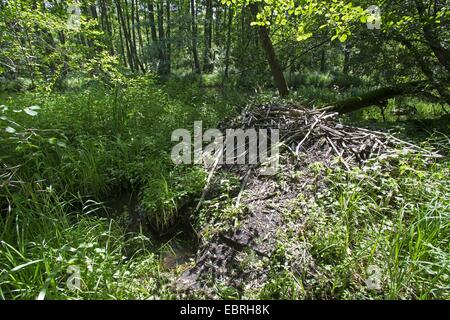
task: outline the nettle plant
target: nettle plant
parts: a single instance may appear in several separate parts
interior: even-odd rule
[[[40,107],[36,106],[27,107],[23,109],[11,109],[4,105],[0,105],[0,123],[1,133],[0,138],[2,149],[9,149],[9,151],[19,151],[27,147],[31,147],[36,136],[35,132],[31,129],[27,130],[24,126],[17,122],[17,118],[22,114],[31,117],[37,116]],[[3,152],[2,158],[8,157],[10,153]],[[13,149],[9,148],[13,147]]]
[[[9,107],[4,105],[0,105],[0,148],[1,152],[0,161],[5,163],[10,161],[15,162],[20,161],[21,155],[25,157],[24,160],[33,158],[43,145],[53,146],[62,148],[66,147],[65,139],[55,130],[39,130],[31,127],[27,127],[26,123],[30,121],[30,118],[36,117],[41,108],[38,106],[31,106],[19,109]]]

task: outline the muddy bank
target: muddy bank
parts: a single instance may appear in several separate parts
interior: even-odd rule
[[[128,238],[133,237],[137,234],[142,234],[149,238],[147,250],[159,254],[161,262],[163,268],[172,269],[188,262],[194,258],[198,248],[199,241],[198,236],[193,228],[189,218],[189,212],[187,211],[180,214],[182,218],[177,220],[175,224],[163,232],[157,230],[150,225],[145,214],[139,204],[139,192],[123,191],[108,196],[105,200],[105,217],[110,218],[119,219],[126,228]],[[134,254],[135,248],[129,247],[124,254],[131,257]]]

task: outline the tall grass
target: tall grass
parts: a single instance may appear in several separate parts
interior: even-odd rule
[[[7,188],[2,191],[8,195],[9,208],[0,221],[1,238],[0,253],[0,298],[5,299],[52,299],[75,298],[120,298],[127,292],[117,284],[117,279],[133,272],[130,260],[123,256],[124,249],[128,242],[140,240],[141,251],[148,259],[153,257],[145,250],[146,239],[137,239],[125,240],[124,230],[116,222],[94,217],[94,212],[103,208],[87,203],[82,204],[84,209],[88,209],[84,214],[71,211],[72,204],[67,200],[67,196],[57,194],[55,190],[49,187],[45,188],[38,183],[22,182],[18,188]],[[69,272],[72,265],[80,271],[81,283],[79,290],[72,291],[68,289]]]
[[[118,193],[141,190],[144,218],[162,228],[174,220],[182,201],[202,191],[204,182],[202,170],[195,169],[190,172],[182,168],[176,168],[168,161],[171,147],[171,132],[176,129],[192,127],[194,120],[203,120],[212,126],[234,110],[233,106],[228,107],[227,103],[207,104],[218,97],[197,97],[194,102],[189,95],[176,98],[168,96],[150,77],[130,78],[127,84],[111,88],[97,86],[60,93],[33,93],[14,95],[1,101],[6,107],[1,109],[0,130],[1,177],[0,184],[0,299],[82,299],[158,298],[172,295],[166,287],[169,278],[161,270],[158,256],[148,251],[152,245],[150,240],[140,233],[129,235],[119,217],[107,220],[99,217],[106,215],[104,201]],[[79,290],[70,290],[67,284],[74,270],[80,270],[81,286]],[[39,106],[38,113],[22,111],[31,106]]]

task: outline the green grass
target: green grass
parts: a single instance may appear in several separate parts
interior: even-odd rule
[[[268,262],[272,270],[277,270],[258,297],[271,298],[348,299],[449,299],[450,290],[450,186],[447,179],[450,168],[448,160],[431,164],[420,158],[404,155],[400,151],[396,158],[375,160],[367,168],[354,170],[349,173],[322,168],[318,171],[325,183],[325,189],[316,195],[315,202],[300,195],[297,201],[297,211],[287,213],[289,229],[279,233],[279,255]],[[303,263],[298,265],[299,256],[295,252],[303,252]],[[308,221],[299,228],[298,220]],[[372,281],[373,286],[368,285],[368,281]]]
[[[0,130],[0,299],[133,299],[176,298],[172,284],[183,268],[168,270],[163,268],[153,240],[141,233],[128,233],[122,215],[107,218],[105,203],[112,194],[137,192],[141,215],[155,228],[163,232],[171,227],[184,212],[185,206],[196,202],[204,186],[206,174],[200,167],[175,167],[170,160],[171,132],[179,128],[192,128],[194,120],[202,119],[205,127],[215,127],[221,121],[235,114],[248,97],[232,88],[218,86],[221,77],[213,75],[201,79],[173,77],[159,84],[151,77],[129,78],[125,85],[108,88],[100,85],[82,86],[60,93],[26,93],[1,96]],[[268,280],[261,289],[239,292],[235,289],[216,285],[217,296],[230,299],[242,298],[285,299],[313,298],[352,299],[448,299],[450,283],[449,158],[434,162],[400,152],[396,158],[375,160],[366,167],[347,173],[314,165],[325,186],[313,199],[300,194],[295,201],[294,211],[285,213],[286,227],[277,234],[277,252],[269,259],[248,258],[244,263],[270,269]],[[224,224],[232,231],[248,213],[244,208],[234,208],[234,195],[241,185],[235,176],[220,175],[220,193],[207,203],[212,211],[193,217],[193,226],[208,239]],[[336,99],[340,92],[328,87],[327,75],[316,74],[303,81],[310,81],[292,99],[322,103]],[[448,123],[444,123],[441,131],[419,137],[448,154]],[[442,116],[442,108],[414,99],[419,111],[418,118]],[[75,267],[80,271],[81,290],[69,290],[67,284]],[[361,120],[380,119],[376,108],[356,115]],[[254,99],[263,102],[273,97],[261,93]],[[317,82],[322,83],[321,89],[308,86]],[[385,127],[392,127],[394,119],[389,119]],[[368,280],[374,282],[375,289],[367,285]],[[354,88],[347,95],[362,89]],[[171,249],[162,247],[163,253]]]
[[[170,160],[171,132],[179,128],[192,128],[194,120],[204,119],[205,125],[216,126],[218,121],[232,114],[240,97],[219,98],[220,93],[194,96],[193,92],[177,97],[170,95],[172,83],[167,83],[163,89],[150,77],[128,78],[127,85],[110,88],[96,86],[59,93],[31,93],[2,96],[0,147],[1,160],[0,201],[1,216],[0,223],[1,240],[0,257],[0,298],[7,299],[66,299],[83,299],[167,298],[173,294],[164,290],[169,278],[161,271],[158,254],[147,250],[152,247],[151,240],[140,234],[128,234],[119,216],[110,220],[99,218],[105,214],[104,202],[113,194],[141,190],[139,197],[146,219],[157,228],[163,230],[171,226],[179,213],[181,202],[195,199],[203,189],[204,172],[197,168],[174,167]],[[70,275],[66,272],[71,265],[80,269],[82,282],[81,291],[69,291],[65,283]],[[34,109],[26,109],[31,106],[40,106]],[[171,91],[180,91],[178,86]]]
[[[158,269],[158,258],[146,249],[149,240],[139,234],[127,239],[124,230],[117,222],[94,217],[93,212],[103,209],[101,205],[92,201],[81,202],[82,210],[71,210],[72,204],[65,199],[69,198],[56,193],[55,189],[36,183],[23,182],[19,188],[8,188],[1,190],[8,194],[10,210],[3,213],[0,222],[1,240],[0,249],[0,298],[5,299],[110,299],[131,298],[136,296],[130,294],[129,282],[136,278],[142,268],[152,266],[154,273]],[[68,291],[67,282],[70,278],[70,267],[75,267],[80,271],[81,283],[80,290]],[[146,294],[164,294],[160,287],[161,283],[151,286]],[[130,246],[138,248],[134,256],[124,257],[124,249]]]

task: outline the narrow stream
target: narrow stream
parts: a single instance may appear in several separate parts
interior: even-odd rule
[[[106,216],[109,218],[122,219],[126,222],[127,236],[131,237],[133,235],[141,232],[150,239],[151,244],[148,249],[154,253],[159,255],[161,261],[162,267],[169,269],[175,268],[188,262],[195,257],[198,247],[198,239],[188,220],[182,221],[177,225],[173,227],[169,233],[162,235],[151,227],[138,212],[138,192],[122,192],[108,198],[105,202],[106,210]]]

